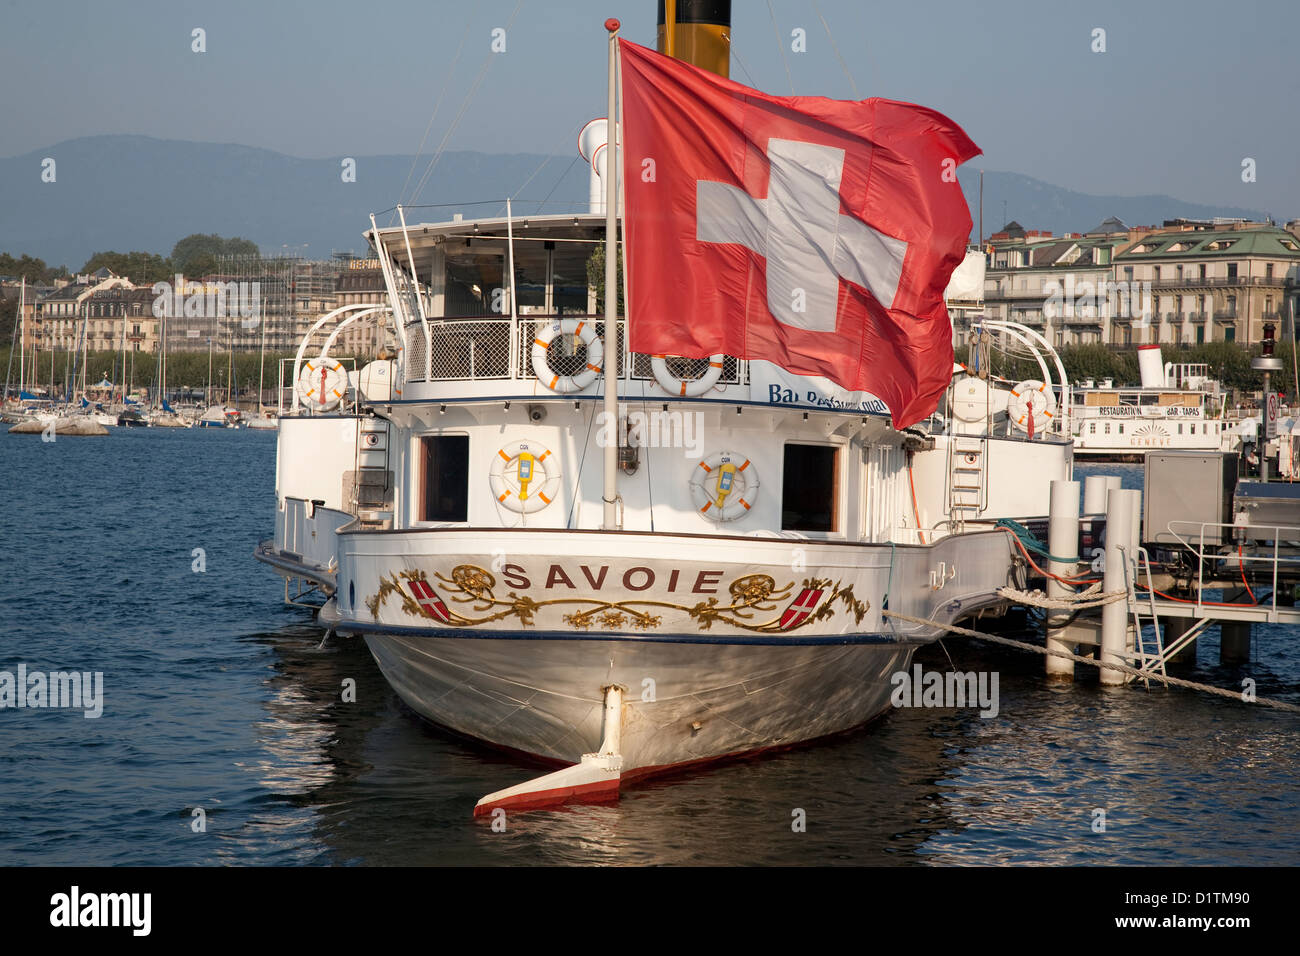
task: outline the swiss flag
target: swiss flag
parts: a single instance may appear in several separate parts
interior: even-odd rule
[[[817,97],[773,97],[626,41],[620,41],[629,334],[632,351],[699,358],[717,353],[772,362],[798,374],[824,376],[848,390],[867,390],[886,403],[898,428],[931,414],[952,376],[951,324],[942,297],[950,275],[963,258],[972,223],[954,168],[980,152],[959,126],[933,110],[889,100],[838,101]]]

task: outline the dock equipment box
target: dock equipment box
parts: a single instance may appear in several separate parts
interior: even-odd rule
[[[1176,451],[1161,452],[1151,451],[1145,457],[1143,508],[1143,542],[1176,547],[1180,542],[1170,530],[1170,522],[1219,523],[1231,525],[1233,521],[1232,500],[1236,485],[1238,462],[1235,454]],[[1198,527],[1180,524],[1177,529],[1179,536],[1197,548],[1226,543],[1232,536],[1232,528],[1205,528],[1203,541]]]
[[[1272,540],[1275,534],[1271,529],[1279,527],[1300,528],[1300,484],[1277,482],[1255,482],[1241,481],[1236,488],[1234,498],[1234,509],[1239,523],[1251,526],[1245,535],[1252,540]],[[1277,537],[1284,542],[1300,539],[1300,532],[1277,532]]]

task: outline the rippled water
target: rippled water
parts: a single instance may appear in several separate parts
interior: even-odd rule
[[[388,689],[360,640],[326,643],[305,612],[282,606],[280,578],[252,560],[252,548],[272,530],[275,435],[247,432],[126,429],[101,440],[0,435],[0,464],[10,489],[0,540],[5,572],[0,580],[0,669],[103,671],[104,715],[88,720],[75,710],[0,709],[0,864],[782,863],[975,864],[1018,862],[1178,864],[1300,863],[1300,718],[1181,691],[1100,688],[1091,678],[1053,687],[1041,679],[1041,658],[955,639],[922,652],[926,667],[999,672],[1000,714],[983,720],[973,711],[898,710],[866,730],[823,744],[631,788],[612,806],[512,815],[502,834],[470,816],[478,796],[532,777],[535,769],[461,743],[420,722]],[[1250,674],[1263,694],[1300,701],[1300,633],[1291,628],[1256,629],[1255,661],[1245,668],[1218,668],[1217,633],[1202,639],[1196,679],[1231,687]],[[1127,486],[1140,484],[1140,468],[1109,465],[1094,470],[1125,473]],[[357,703],[341,702],[342,683],[356,680]],[[191,829],[197,807],[206,812],[206,833]],[[1096,809],[1106,812],[1106,833],[1092,832]],[[791,830],[795,810],[806,813],[806,833]],[[205,571],[194,572],[195,548],[203,548]]]

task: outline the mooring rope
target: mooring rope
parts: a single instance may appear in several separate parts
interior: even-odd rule
[[[1065,651],[1055,650],[1000,636],[882,609],[882,616],[921,625],[932,627],[1037,654],[1063,658],[1104,669],[1116,670],[1144,680],[1154,680],[1169,685],[1200,691],[1244,703],[1252,703],[1293,713],[1300,714],[1300,706],[1283,701],[1260,697],[1248,700],[1242,696],[1242,692],[1141,670],[1125,664],[1090,658]]]
[[[1076,594],[1076,598],[1088,598],[1096,595],[1096,599],[1088,600],[1072,599],[1068,597],[1053,598],[1038,590],[1024,591],[1009,587],[1002,587],[997,590],[998,595],[1018,604],[1053,610],[1076,610],[1105,605],[1128,599],[1127,591],[1120,591],[1100,593],[1100,585],[1094,585],[1087,590]]]

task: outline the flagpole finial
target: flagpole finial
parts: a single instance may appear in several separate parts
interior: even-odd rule
[[[619,20],[615,18],[610,18],[606,20],[604,25],[608,32],[613,33],[617,32],[620,28],[621,25]]]

